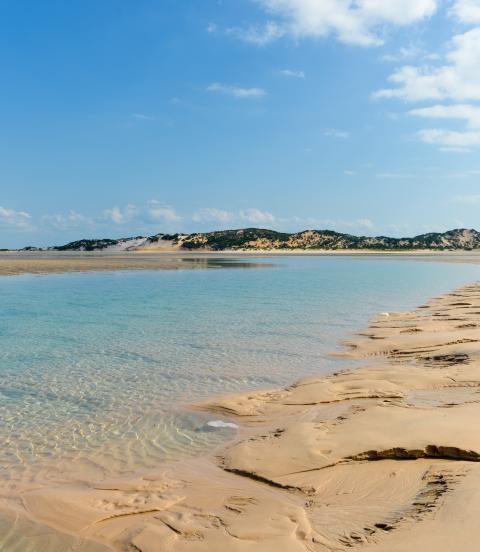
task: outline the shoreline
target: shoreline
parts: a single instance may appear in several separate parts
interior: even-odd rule
[[[360,548],[367,551],[448,550],[475,551],[476,514],[480,511],[480,438],[474,432],[480,411],[480,284],[472,284],[437,298],[411,312],[381,314],[365,329],[344,343],[348,349],[335,355],[363,361],[364,366],[327,376],[303,380],[283,389],[250,392],[214,398],[190,407],[239,424],[238,435],[209,456],[165,465],[147,474],[97,483],[84,481],[67,485],[38,485],[3,503],[21,516],[87,542],[90,550],[129,550],[179,552],[256,551],[315,552]]]
[[[427,262],[436,262],[480,264],[480,251],[474,252],[467,251],[447,252],[418,250],[414,251],[333,250],[327,251],[316,250],[312,251],[299,250],[283,251],[274,250],[254,251],[204,251],[164,252],[144,250],[124,252],[0,252],[0,276],[16,276],[26,274],[52,274],[98,272],[154,270],[170,270],[204,268],[215,265],[226,267],[230,261],[232,267],[241,267],[241,260],[252,267],[255,259],[270,260],[289,256],[357,258],[366,259],[413,260]],[[267,263],[258,263],[254,266],[265,266]]]

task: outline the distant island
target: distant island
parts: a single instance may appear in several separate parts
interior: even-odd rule
[[[204,233],[180,234],[158,234],[151,236],[140,236],[117,239],[84,239],[57,246],[45,248],[25,247],[20,251],[192,251],[268,251],[351,250],[407,251],[412,250],[471,250],[480,248],[480,233],[473,229],[456,229],[441,233],[428,233],[408,238],[404,238],[356,236],[329,230],[307,230],[296,233],[285,233],[267,229],[246,228],[233,230],[223,230]]]

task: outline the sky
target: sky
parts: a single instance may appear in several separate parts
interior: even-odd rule
[[[480,0],[134,0],[0,0],[0,247],[57,245],[76,239],[203,231],[254,226],[289,231],[326,228],[355,234],[405,236],[460,227],[480,227]]]

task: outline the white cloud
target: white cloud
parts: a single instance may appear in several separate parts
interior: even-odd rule
[[[472,147],[476,147],[480,146],[480,131],[456,131],[432,128],[434,129],[423,129],[418,132],[418,136],[424,143],[439,145],[446,151],[467,151]]]
[[[480,23],[480,0],[456,0],[449,13],[461,21],[461,22],[469,24],[476,23]]]
[[[232,221],[235,219],[235,215],[232,212],[215,208],[203,208],[193,214],[192,219],[196,222],[212,222],[227,223]]]
[[[254,208],[243,210],[240,211],[240,219],[250,223],[256,224],[260,224],[271,223],[275,222],[275,217],[271,213]]]
[[[286,77],[298,79],[305,79],[306,76],[304,71],[298,70],[284,69],[279,71],[279,74]]]
[[[480,100],[480,26],[462,34],[454,36],[450,45],[450,50],[443,65],[427,65],[419,66],[405,65],[392,74],[389,79],[396,87],[379,90],[373,95],[377,98],[400,98],[407,101],[440,100],[450,99],[455,101]]]
[[[138,214],[138,210],[136,206],[129,204],[123,209],[117,206],[104,210],[103,214],[104,218],[118,225],[125,224],[129,222]]]
[[[183,218],[178,215],[174,208],[168,205],[165,205],[160,202],[156,200],[151,200],[147,209],[147,213],[150,218],[156,221],[163,221],[168,223],[179,222]]]
[[[0,206],[0,227],[5,228],[12,228],[20,230],[26,230],[31,228],[31,221],[32,217],[28,212],[22,211],[17,211],[13,209]]]
[[[373,95],[377,98],[398,98],[410,102],[417,102],[429,100],[443,100],[451,103],[431,105],[410,110],[408,114],[425,119],[457,120],[465,123],[466,127],[460,129],[428,128],[418,131],[417,136],[422,142],[439,146],[444,151],[464,152],[480,145],[480,106],[473,102],[480,100],[480,26],[455,36],[450,41],[445,59],[439,64],[404,65],[392,74],[388,79],[396,86],[378,91]],[[456,1],[453,10],[458,18],[467,8],[472,9],[473,2]],[[480,0],[476,3],[480,8]]]
[[[477,106],[469,104],[454,104],[452,105],[436,105],[428,107],[415,109],[408,111],[410,115],[426,118],[437,119],[455,119],[464,121],[472,128],[480,128],[480,106]]]
[[[265,23],[264,27],[251,27],[244,30],[233,28],[234,34],[247,41],[262,45],[287,35],[296,38],[319,38],[333,35],[343,42],[367,46],[383,44],[383,41],[379,33],[386,24],[402,26],[417,22],[434,14],[440,0],[295,0],[255,0],[271,19]]]
[[[260,98],[264,97],[267,93],[264,89],[256,87],[248,88],[240,87],[218,83],[212,83],[207,87],[207,91],[225,94],[239,99]]]
[[[330,129],[325,129],[324,134],[324,135],[328,137],[332,137],[340,139],[346,139],[350,137],[350,132],[333,128],[332,128]]]

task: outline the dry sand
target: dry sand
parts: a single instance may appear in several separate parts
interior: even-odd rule
[[[480,512],[480,355],[480,284],[471,285],[436,299],[414,311],[379,316],[368,329],[349,340],[343,356],[363,360],[364,367],[321,378],[309,378],[284,389],[247,393],[214,399],[193,407],[239,424],[240,429],[235,440],[211,456],[163,466],[156,471],[121,480],[59,484],[35,482],[13,495],[3,494],[0,506],[16,516],[57,530],[83,551],[202,552],[318,552],[357,549],[370,552],[446,551],[478,551],[477,529]]]

